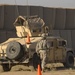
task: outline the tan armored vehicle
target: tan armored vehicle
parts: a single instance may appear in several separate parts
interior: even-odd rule
[[[36,45],[37,42],[42,39],[42,38],[41,34],[44,33],[48,36],[46,36],[47,38],[47,40],[50,44],[50,48],[51,49],[47,50],[47,63],[64,63],[62,64],[66,67],[73,67],[74,65],[74,59],[73,50],[68,48],[66,48],[67,42],[67,41],[59,37],[55,37],[48,34],[48,27],[46,26],[45,25],[44,21],[39,17],[35,16],[25,17],[19,16],[14,23],[14,25],[16,29],[16,33],[18,37],[19,38],[10,38],[6,41],[0,44],[0,68],[2,71],[7,69],[5,69],[6,67],[9,71],[12,67],[12,66],[19,65],[17,64],[21,65],[19,64],[23,65],[27,64],[29,66],[34,66],[32,67],[37,68],[38,63],[42,61],[40,59],[37,55],[35,51]]]

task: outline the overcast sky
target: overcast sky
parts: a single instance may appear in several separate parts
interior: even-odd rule
[[[75,8],[75,0],[0,0],[0,4],[10,4],[23,5],[28,5],[26,4],[31,5],[41,6],[48,7],[56,7],[69,8]]]

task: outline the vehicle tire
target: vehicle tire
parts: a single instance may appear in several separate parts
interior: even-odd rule
[[[67,54],[65,63],[63,63],[64,67],[69,68],[73,68],[74,66],[74,57],[73,53],[69,52]]]
[[[6,49],[6,54],[9,59],[20,59],[18,58],[22,57],[23,53],[23,49],[20,48],[22,48],[20,43],[13,41],[9,43]]]
[[[4,70],[5,71],[10,71],[10,69],[9,64],[4,64],[2,65]]]

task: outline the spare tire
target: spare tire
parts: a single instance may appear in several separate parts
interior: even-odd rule
[[[9,59],[19,59],[21,56],[23,52],[23,50],[21,50],[21,44],[15,41],[13,41],[9,43],[6,49],[6,54]]]

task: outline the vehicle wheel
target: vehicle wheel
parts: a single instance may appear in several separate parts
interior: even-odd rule
[[[65,64],[64,62],[63,65],[67,68],[73,68],[74,66],[74,57],[72,53],[70,52],[67,53]]]
[[[5,71],[9,71],[10,69],[9,64],[4,64],[2,65],[4,70]]]
[[[23,53],[22,55],[23,51],[23,49],[21,49],[21,47],[20,43],[13,41],[9,43],[6,49],[6,53],[8,58],[11,59],[20,59],[18,58],[22,57]]]
[[[1,64],[0,67],[0,72],[4,72],[3,66]]]

